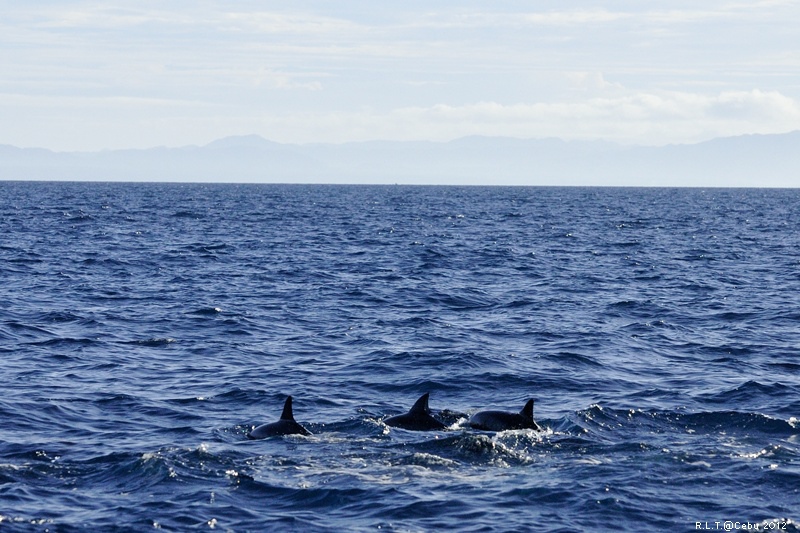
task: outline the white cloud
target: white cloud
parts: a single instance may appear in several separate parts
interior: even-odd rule
[[[320,16],[310,13],[258,11],[254,12],[230,11],[222,14],[228,29],[236,29],[240,31],[256,32],[271,34],[297,34],[309,37],[330,34],[346,34],[352,37],[359,33],[363,33],[368,29],[363,26],[347,19]]]
[[[567,139],[607,139],[629,144],[660,144],[702,141],[714,137],[753,133],[780,133],[800,128],[800,103],[779,93],[754,90],[722,93],[711,96],[679,92],[644,93],[610,98],[590,98],[582,101],[526,103],[508,105],[489,101],[457,106],[442,104],[426,107],[405,107],[386,113],[363,112],[302,116],[264,117],[265,130],[280,130],[290,135],[284,141],[301,142],[316,140],[336,142],[377,138],[397,140],[425,139],[442,141],[468,135],[510,136],[527,138],[556,137]],[[297,126],[313,119],[319,139],[305,139],[297,135],[304,128]]]
[[[722,22],[736,19],[749,20],[755,15],[763,15],[765,8],[786,6],[791,7],[792,0],[765,0],[760,2],[740,3],[718,2],[704,2],[672,9],[661,9],[648,4],[629,5],[628,9],[620,8],[614,10],[593,8],[536,9],[535,6],[521,11],[507,11],[492,9],[487,6],[482,10],[444,10],[430,13],[407,24],[418,27],[453,28],[499,28],[539,27],[568,28],[588,31],[594,26],[629,24],[631,28],[637,28],[643,25],[669,25],[716,21]]]
[[[620,90],[624,87],[619,83],[608,82],[602,73],[589,71],[573,71],[564,73],[564,77],[570,82],[573,90],[594,91]]]
[[[800,114],[800,107],[796,101],[783,95],[776,91],[766,91],[755,90],[748,92],[725,92],[713,99],[707,106],[709,115],[722,120],[737,120],[757,122],[770,121],[783,122],[781,121],[796,122]]]
[[[122,12],[118,10],[99,7],[94,7],[89,9],[77,10],[72,9],[59,12],[55,12],[45,16],[40,22],[36,23],[34,27],[45,29],[83,29],[112,28],[117,29],[140,25],[144,23],[156,21],[169,22],[168,18],[162,15],[158,16],[139,12]]]
[[[262,67],[254,74],[253,83],[259,86],[263,86],[274,89],[292,90],[297,89],[316,91],[322,90],[322,84],[319,80],[305,81],[298,81],[303,77]]]
[[[25,133],[24,146],[44,145],[34,140],[38,137],[49,141],[45,146],[62,150],[134,147],[142,148],[159,145],[203,144],[225,135],[255,133],[276,141],[292,143],[361,141],[377,139],[445,141],[469,135],[503,136],[524,138],[605,139],[627,144],[657,145],[703,141],[715,137],[754,133],[779,133],[800,129],[800,102],[775,91],[725,91],[712,95],[674,91],[635,93],[617,90],[613,96],[510,104],[488,101],[460,105],[444,104],[399,107],[392,110],[365,108],[359,110],[315,111],[278,110],[206,103],[201,100],[110,96],[101,98],[38,96],[0,94],[0,111],[14,123],[19,134]],[[95,137],[99,133],[105,143],[98,146]]]

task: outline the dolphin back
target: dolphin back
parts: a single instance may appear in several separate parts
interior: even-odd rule
[[[538,430],[540,429],[533,418],[533,412],[534,400],[530,399],[525,405],[519,413],[515,413],[502,411],[482,411],[474,414],[469,420],[467,425],[475,429],[486,431],[500,431],[520,429],[531,429]]]
[[[250,439],[261,439],[274,436],[289,435],[311,435],[312,433],[294,420],[292,408],[292,396],[288,396],[285,402],[281,416],[278,421],[261,425],[255,428],[246,435]]]
[[[407,413],[391,417],[384,420],[384,423],[389,426],[415,431],[440,430],[446,427],[444,424],[430,415],[430,410],[428,406],[429,393],[424,393],[415,403]]]

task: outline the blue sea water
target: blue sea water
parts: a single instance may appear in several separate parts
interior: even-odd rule
[[[0,531],[378,531],[669,531],[722,530],[797,531],[800,520],[800,190],[145,184],[0,182]],[[541,431],[480,432],[463,427],[467,416],[484,408],[517,411],[532,397]],[[382,419],[405,411],[425,391],[437,416],[451,426],[446,431],[414,432],[384,426]],[[285,396],[293,394],[295,417],[314,434],[250,441],[245,434],[256,425],[278,419]]]

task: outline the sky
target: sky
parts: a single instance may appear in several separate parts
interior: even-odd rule
[[[446,141],[470,135],[615,141],[624,144],[657,145],[698,142],[717,137],[757,133],[781,133],[800,129],[800,3],[794,0],[614,1],[449,1],[303,0],[283,1],[139,0],[135,1],[1,0],[0,11],[0,143],[62,151],[202,145],[224,136],[254,134],[282,143],[338,143],[379,139]]]

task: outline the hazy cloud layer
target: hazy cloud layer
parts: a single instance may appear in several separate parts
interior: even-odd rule
[[[575,139],[606,139],[627,143],[655,144],[688,142],[744,133],[774,133],[800,129],[800,48],[796,39],[800,4],[791,1],[617,2],[602,6],[594,2],[482,2],[412,1],[399,4],[308,1],[153,2],[7,1],[0,22],[0,114],[0,143],[68,150],[201,144],[226,135],[254,133],[282,142],[337,142],[373,139],[450,139],[472,134]]]

